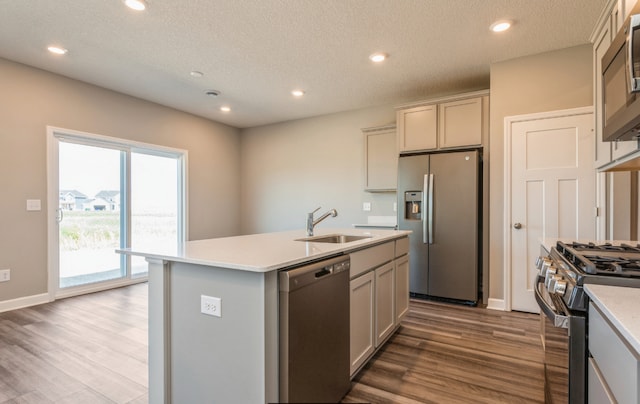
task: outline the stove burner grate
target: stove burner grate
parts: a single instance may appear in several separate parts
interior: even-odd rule
[[[608,257],[595,256],[587,258],[594,263],[597,271],[597,273],[614,273],[623,276],[636,277],[640,277],[640,259],[628,259],[620,257]]]
[[[613,245],[610,243],[596,244],[592,242],[585,243],[575,242],[569,243],[561,243],[567,246],[572,248],[577,251],[598,251],[621,252],[635,252],[640,253],[640,244],[633,246],[628,244],[622,243],[619,245]]]

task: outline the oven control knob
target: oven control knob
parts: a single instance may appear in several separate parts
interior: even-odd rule
[[[559,280],[555,282],[554,293],[561,295],[559,296],[564,296],[567,286],[567,281],[563,280]]]
[[[562,281],[563,277],[560,275],[551,275],[549,280],[549,284],[547,286],[547,290],[551,292],[554,292],[556,288],[557,283],[560,281]]]
[[[549,285],[552,276],[553,276],[557,273],[557,269],[555,266],[551,265],[550,266],[546,268],[545,277],[545,286],[546,286],[548,290],[550,290]]]
[[[547,257],[545,257],[539,256],[536,261],[536,266],[542,275],[544,275],[544,270],[551,265],[552,261],[552,260]]]

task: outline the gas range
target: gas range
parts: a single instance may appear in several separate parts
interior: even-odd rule
[[[587,375],[588,351],[587,345],[589,300],[584,288],[584,284],[597,284],[640,288],[640,246],[635,242],[626,244],[621,242],[603,243],[588,243],[558,241],[547,257],[539,257],[536,263],[539,271],[536,276],[534,294],[541,311],[541,335],[545,356],[545,395],[547,403],[558,403],[582,404],[586,401],[588,384]]]
[[[558,241],[548,256],[539,258],[538,262],[539,276],[544,278],[545,287],[553,299],[562,298],[568,309],[579,311],[586,311],[588,302],[583,289],[584,284],[596,284],[631,287],[640,287],[640,245],[603,243],[604,244]]]

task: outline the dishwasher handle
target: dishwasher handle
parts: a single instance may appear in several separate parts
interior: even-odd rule
[[[289,292],[339,274],[350,269],[350,260],[348,255],[346,255],[336,257],[280,272],[279,277],[279,288],[280,292]]]
[[[314,274],[316,279],[319,278],[323,277],[332,273],[333,273],[333,266],[329,266],[331,267],[326,267],[319,271]]]

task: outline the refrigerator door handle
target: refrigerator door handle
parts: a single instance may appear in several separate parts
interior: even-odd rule
[[[427,215],[427,210],[426,206],[428,197],[428,191],[429,175],[425,174],[423,178],[423,192],[422,199],[423,203],[422,210],[422,228],[423,226],[422,232],[423,244],[428,244],[427,223],[428,220]]]
[[[426,205],[426,211],[423,215],[423,244],[433,244],[433,178],[433,174],[424,174],[423,189],[423,200]]]
[[[433,244],[434,235],[433,222],[433,218],[434,208],[433,204],[434,198],[434,174],[432,173],[427,176],[429,177],[428,182],[428,195],[427,204],[428,204],[427,208],[428,210],[427,214],[428,224],[428,244]]]

